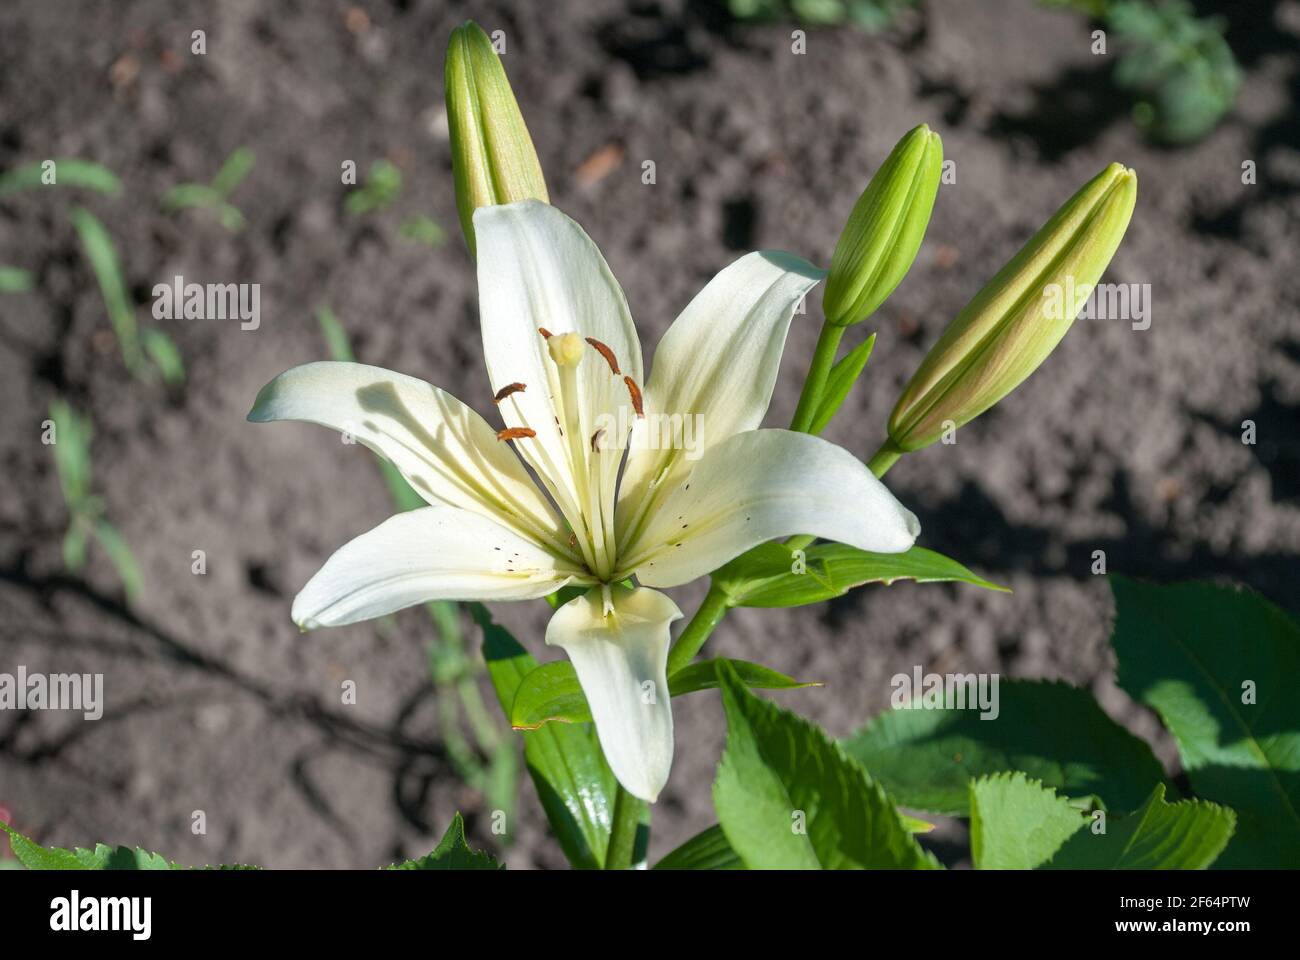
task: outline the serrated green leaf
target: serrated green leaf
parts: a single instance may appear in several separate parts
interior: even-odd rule
[[[1148,745],[1110,719],[1089,692],[1057,682],[1001,679],[998,686],[998,715],[985,721],[979,709],[960,709],[951,701],[946,709],[894,709],[879,715],[842,743],[847,753],[864,766],[898,804],[914,809],[964,817],[969,813],[969,780],[996,772],[1020,771],[1069,797],[1098,796],[1109,810],[1135,810],[1163,778],[1163,770]]]
[[[1295,867],[1300,864],[1300,700],[1296,695],[1296,678],[1300,676],[1300,626],[1283,611],[1252,592],[1202,583],[1157,586],[1114,575],[1110,578],[1118,612],[1112,641],[1118,657],[1118,683],[1126,692],[1158,713],[1178,743],[1182,765],[1197,795],[1230,806],[1239,817],[1235,835],[1217,864],[1223,867]],[[1244,702],[1250,689],[1255,703]]]
[[[746,867],[727,840],[720,825],[714,825],[701,832],[665,856],[651,869],[660,870],[742,870]]]
[[[13,853],[25,868],[36,870],[182,870],[191,869],[167,860],[161,855],[140,849],[123,846],[113,847],[100,843],[94,849],[78,848],[71,850],[62,848],[41,846],[0,821],[0,827],[8,836]],[[249,865],[221,865],[202,869],[260,869]]]
[[[103,193],[114,194],[120,191],[121,183],[113,173],[99,164],[74,158],[66,158],[54,160],[55,184],[43,183],[43,161],[34,162],[8,171],[0,177],[0,197],[26,189],[48,186],[78,187],[95,190]]]
[[[811,604],[843,595],[855,587],[872,582],[890,584],[903,578],[921,582],[961,582],[1002,592],[1010,591],[979,577],[960,564],[936,552],[917,547],[895,554],[870,553],[843,544],[824,543],[805,550],[802,562],[791,548],[772,541],[749,551],[713,573],[713,583],[725,592],[730,606],[783,607]]]
[[[591,722],[592,718],[586,698],[571,663],[567,661],[554,661],[538,667],[523,678],[517,690],[510,711],[510,722],[515,729],[532,730],[552,721],[571,723]],[[716,688],[719,684],[715,660],[691,663],[668,678],[670,696],[675,697],[702,690]],[[746,686],[767,689],[792,689],[821,685],[815,682],[802,682],[758,664],[740,660],[729,661]]]
[[[979,869],[1035,869],[1047,863],[1073,834],[1085,828],[1085,816],[1066,799],[1020,772],[987,775],[970,782],[971,848],[975,866]]]
[[[728,726],[727,741],[713,789],[715,808],[727,840],[748,868],[843,869],[938,869],[938,863],[914,841],[882,789],[822,731],[805,720],[751,694],[729,663],[722,661],[717,664]]]
[[[1171,804],[1166,802],[1164,785],[1158,785],[1141,809],[1129,815],[1116,817],[1107,816],[1105,833],[1095,833],[1088,828],[1071,835],[1046,865],[1045,869],[1204,869],[1211,865],[1229,842],[1236,820],[1233,810],[1205,801],[1189,800]]]
[[[608,847],[616,782],[599,746],[592,724],[548,724],[537,730],[523,733],[525,762],[546,815],[568,861],[577,868],[601,869]],[[477,603],[469,605],[471,615],[483,632],[483,654],[496,695],[507,717],[521,680],[538,666],[535,660],[506,629],[494,623],[485,607]]]
[[[416,860],[408,860],[388,866],[387,870],[504,870],[504,866],[485,853],[471,849],[466,840],[462,815],[457,812],[440,842],[432,852]]]
[[[875,332],[833,365],[828,375],[819,403],[808,430],[811,434],[820,434],[843,404],[863,370],[873,350],[876,337]]]

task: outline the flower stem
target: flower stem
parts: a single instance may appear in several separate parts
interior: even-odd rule
[[[882,478],[885,474],[901,457],[904,451],[895,445],[891,438],[885,441],[868,462],[868,467],[877,479]]]
[[[808,432],[816,414],[829,373],[833,365],[845,328],[824,321],[819,338],[791,425],[790,429],[799,432]]]
[[[637,833],[640,823],[643,803],[619,785],[615,796],[609,843],[606,855],[605,869],[610,870],[628,869],[632,867]]]
[[[713,630],[725,615],[729,608],[725,594],[715,584],[711,584],[709,591],[694,615],[670,650],[667,666],[667,672],[669,676],[689,664],[699,652]]]

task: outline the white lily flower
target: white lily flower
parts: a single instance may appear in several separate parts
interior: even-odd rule
[[[761,541],[806,533],[876,552],[904,552],[920,532],[915,519],[851,453],[810,434],[757,428],[769,404],[793,311],[824,273],[798,257],[776,252],[749,253],[723,270],[688,305],[659,344],[652,376],[644,382],[640,344],[622,292],[594,243],[576,223],[550,205],[530,200],[475,211],[481,326],[488,373],[505,428],[499,431],[454,397],[418,379],[355,363],[318,362],[290,369],[263,388],[248,419],[308,421],[345,431],[394,464],[430,505],[391,518],[338,550],[295,598],[291,616],[304,629],[358,622],[433,599],[514,600],[540,598],[573,583],[590,589],[553,613],[545,642],[566,650],[588,700],[603,750],[619,782],[635,796],[653,802],[666,782],[674,748],[666,667],[671,624],[682,612],[660,591],[703,576]],[[698,447],[657,443],[653,426],[677,414],[704,426]]]

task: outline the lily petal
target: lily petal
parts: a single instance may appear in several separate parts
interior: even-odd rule
[[[619,577],[634,571],[640,583],[655,587],[675,586],[705,575],[757,544],[785,535],[810,534],[873,552],[902,552],[911,547],[920,531],[919,522],[857,458],[845,450],[816,436],[783,430],[757,430],[739,434],[708,450],[685,479],[675,486],[620,563]]]
[[[452,395],[421,380],[381,368],[356,363],[324,361],[297,366],[279,375],[261,390],[247,419],[254,422],[290,420],[319,424],[348,434],[394,465],[417,493],[430,503],[451,505],[491,518],[534,543],[548,546],[564,556],[571,555],[560,533],[561,522],[520,461],[483,418]]]
[[[498,405],[507,426],[532,430],[536,435],[517,441],[519,451],[546,482],[572,525],[575,513],[590,510],[586,457],[574,470],[574,453],[597,446],[593,436],[601,426],[631,424],[631,395],[624,376],[642,386],[642,358],[638,339],[623,293],[596,246],[579,225],[557,209],[537,200],[479,208],[474,214],[483,347],[493,391],[523,383],[525,389],[513,392]],[[581,439],[562,436],[558,371],[548,354],[542,329],[552,336],[571,332],[597,341],[609,350],[619,370],[618,374],[595,348],[587,350],[577,370],[579,405],[583,421]],[[601,491],[611,502],[623,440],[617,437],[619,451],[602,472]],[[606,450],[616,438],[608,434]]]
[[[521,600],[543,597],[568,583],[581,573],[508,529],[476,513],[441,505],[399,513],[338,549],[295,598],[290,616],[303,630],[354,623],[384,615],[420,603],[438,599]]]
[[[658,345],[646,393],[647,419],[638,423],[620,492],[618,531],[623,538],[652,506],[645,499],[688,469],[688,458],[681,442],[666,444],[656,415],[690,417],[701,443],[691,452],[694,459],[702,452],[736,434],[757,428],[768,410],[792,316],[802,298],[827,274],[799,257],[779,251],[761,251],[745,255],[719,272],[680,314]],[[658,428],[659,443],[649,433]]]
[[[618,781],[633,795],[653,803],[667,780],[673,753],[673,727],[666,671],[671,622],[683,616],[675,603],[663,593],[643,588],[616,586],[611,587],[612,610],[606,615],[601,589],[596,588],[558,608],[547,627],[546,644],[563,648],[570,658],[591,709],[601,747]]]

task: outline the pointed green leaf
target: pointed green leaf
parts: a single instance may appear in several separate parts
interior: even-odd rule
[[[71,214],[74,227],[80,238],[87,258],[97,279],[110,321],[128,370],[134,375],[141,369],[142,355],[134,308],[130,301],[117,252],[108,231],[96,217],[84,208],[76,207]]]
[[[228,197],[231,192],[245,179],[254,166],[255,156],[251,149],[244,147],[239,147],[229,156],[212,180],[211,187],[223,198]]]
[[[827,378],[818,406],[808,430],[811,434],[820,434],[843,404],[858,379],[872,352],[876,337],[874,333],[834,364]]]
[[[505,868],[488,854],[471,849],[466,841],[463,817],[457,812],[440,842],[432,852],[416,860],[408,860],[388,866],[387,870],[499,870]]]
[[[1148,745],[1110,719],[1089,692],[1054,681],[1001,680],[998,685],[997,716],[982,720],[979,706],[948,700],[946,709],[894,709],[880,714],[842,743],[847,753],[863,765],[896,802],[913,809],[965,817],[969,810],[969,780],[994,773],[1020,771],[1069,797],[1098,796],[1108,810],[1134,811],[1163,779],[1163,770]]]
[[[114,194],[120,191],[121,183],[113,173],[99,164],[74,158],[54,159],[55,184],[45,184],[43,161],[30,163],[6,172],[0,176],[0,196],[26,189],[53,186],[75,187],[95,190],[103,193]]]
[[[888,584],[905,579],[921,582],[962,582],[1007,593],[1005,588],[982,579],[960,564],[936,552],[917,547],[895,554],[870,553],[843,544],[827,543],[814,546],[803,552],[803,557],[783,544],[771,542],[750,550],[714,573],[712,582],[725,592],[730,606],[783,607],[811,604],[843,595],[855,587],[872,582]]]
[[[1214,862],[1229,841],[1236,821],[1235,814],[1229,809],[1206,801],[1190,800],[1169,804],[1164,799],[1165,787],[1158,785],[1142,808],[1134,813],[1120,817],[1107,816],[1105,833],[1094,833],[1092,829],[1084,829],[1072,835],[1045,866],[1049,869],[1124,869],[1128,870],[1175,869],[1204,869]]]
[[[516,729],[531,730],[551,721],[571,723],[592,721],[590,709],[573,667],[569,661],[554,661],[538,667],[525,676],[518,687],[510,712],[511,725]],[[719,686],[715,660],[693,662],[668,678],[670,696],[674,697]],[[750,687],[769,689],[792,689],[820,685],[814,682],[801,682],[764,666],[741,660],[729,660],[742,682]]]
[[[146,329],[141,332],[141,340],[144,350],[161,374],[165,383],[173,385],[182,383],[185,378],[184,364],[179,350],[169,336],[159,330]]]
[[[701,832],[668,854],[654,866],[654,870],[734,870],[745,869],[744,864],[728,842],[720,825],[714,825]]]
[[[1223,867],[1294,867],[1300,863],[1300,700],[1296,694],[1296,678],[1300,676],[1300,627],[1286,613],[1252,592],[1202,583],[1157,586],[1114,575],[1110,578],[1118,612],[1112,641],[1118,655],[1118,684],[1136,699],[1156,710],[1178,743],[1182,764],[1196,795],[1231,806],[1239,818],[1234,838],[1217,864]]]
[[[62,848],[41,846],[0,821],[0,827],[8,836],[14,855],[26,868],[34,870],[184,870],[188,868],[167,860],[160,855],[138,848],[119,846],[115,848],[101,843],[93,849],[79,848],[69,850]],[[209,869],[259,869],[244,865],[222,866]]]
[[[1066,799],[1019,772],[982,777],[970,782],[971,840],[972,858],[977,869],[1036,869],[1049,861],[1073,834],[1085,828],[1085,815]]]
[[[525,762],[552,828],[569,862],[577,867],[595,869],[603,866],[608,846],[616,781],[601,751],[592,724],[547,724],[539,730],[524,732]],[[522,679],[538,667],[536,662],[508,631],[494,623],[483,604],[469,604],[471,615],[484,633],[483,652],[495,692],[507,717]]]
[[[714,785],[714,802],[726,839],[749,868],[855,869],[933,869],[939,864],[915,842],[882,789],[823,732],[805,720],[751,694],[729,662],[717,663],[728,726],[727,742]]]

